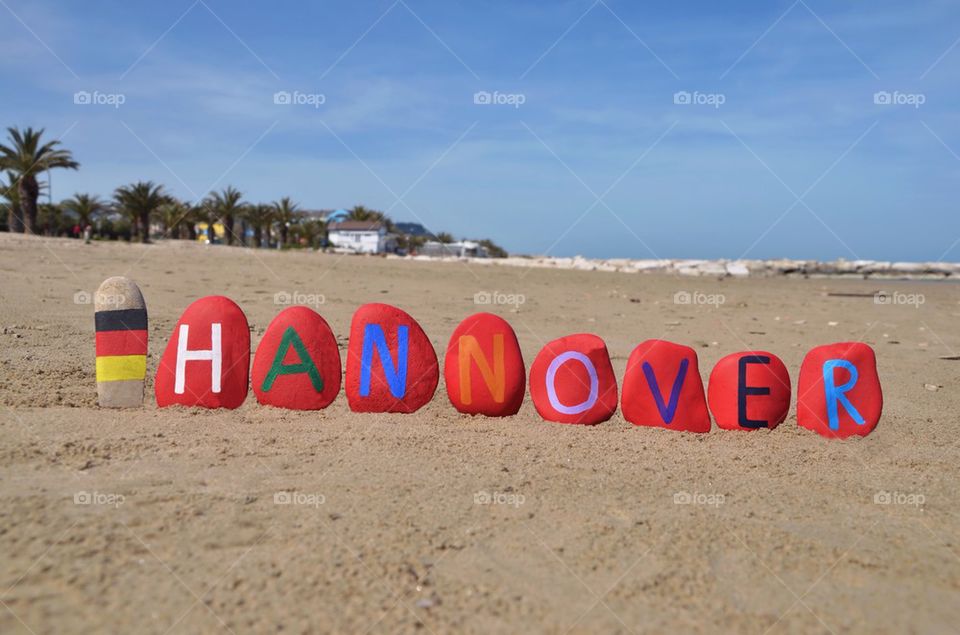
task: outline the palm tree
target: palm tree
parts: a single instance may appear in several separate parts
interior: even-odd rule
[[[226,243],[231,246],[235,237],[234,230],[235,219],[242,214],[244,207],[242,200],[242,193],[232,186],[228,186],[220,192],[211,192],[208,198],[209,205],[213,213],[224,224]]]
[[[164,235],[169,238],[179,239],[184,237],[182,231],[184,222],[190,214],[191,208],[188,204],[184,202],[171,197],[170,199],[159,207],[157,214],[160,221],[164,229]]]
[[[106,204],[101,200],[99,196],[82,193],[76,193],[73,197],[62,201],[61,205],[64,210],[76,216],[77,222],[82,229],[89,225],[93,225],[97,217],[108,209]]]
[[[280,240],[281,247],[286,246],[287,242],[290,225],[295,222],[298,214],[298,208],[297,204],[293,203],[289,197],[283,197],[281,200],[273,204],[274,212],[274,220],[279,224]]]
[[[326,223],[318,219],[301,219],[297,226],[297,231],[299,239],[309,248],[316,248],[320,240],[324,237],[326,228]]]
[[[6,181],[0,181],[0,194],[6,201],[3,206],[7,214],[7,218],[8,232],[23,232],[23,224],[22,213],[19,200],[18,186],[16,175],[11,172],[6,172]]]
[[[120,210],[130,217],[132,226],[134,225],[142,243],[150,242],[149,237],[150,217],[156,213],[160,207],[170,201],[170,197],[166,194],[163,185],[155,184],[151,181],[140,181],[133,184],[117,188],[114,193],[114,198]]]
[[[362,221],[378,221],[383,219],[383,213],[369,209],[362,205],[355,205],[349,212],[348,218],[351,220]]]
[[[36,131],[29,127],[22,131],[15,127],[7,128],[9,145],[0,144],[0,168],[13,171],[17,175],[19,202],[23,216],[25,233],[35,233],[38,209],[37,204],[40,188],[36,177],[40,172],[56,168],[77,169],[80,164],[73,159],[70,151],[56,147],[61,143],[56,140],[41,144],[42,129]]]
[[[244,212],[245,219],[253,228],[253,246],[259,248],[263,246],[264,229],[266,226],[267,232],[267,240],[269,243],[269,224],[272,222],[274,214],[274,206],[267,204],[255,204],[247,206]]]
[[[450,234],[446,232],[441,232],[436,235],[437,241],[444,244],[447,244],[455,242],[454,237]]]
[[[43,203],[38,206],[38,217],[35,229],[40,229],[43,235],[50,236],[59,236],[66,228],[64,222],[64,211],[61,205],[56,203]]]

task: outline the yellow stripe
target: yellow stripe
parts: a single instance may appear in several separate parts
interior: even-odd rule
[[[103,382],[144,379],[146,371],[146,355],[128,355],[126,356],[102,356],[96,358],[96,376],[98,382]]]

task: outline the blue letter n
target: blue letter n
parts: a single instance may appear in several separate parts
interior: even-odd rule
[[[372,369],[372,360],[375,346],[391,393],[395,398],[400,399],[405,395],[408,357],[408,326],[398,326],[397,333],[397,363],[394,365],[383,329],[379,324],[365,324],[361,360],[360,383],[359,396],[367,397],[370,393]]]

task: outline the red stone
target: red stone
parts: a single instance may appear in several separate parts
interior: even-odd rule
[[[350,409],[356,412],[388,412],[413,413],[432,399],[439,380],[439,368],[436,354],[432,344],[416,320],[402,310],[386,304],[373,303],[361,306],[353,316],[348,347],[346,371],[346,392]]]
[[[260,404],[298,410],[321,410],[334,401],[340,390],[342,369],[340,354],[334,334],[326,321],[316,312],[306,306],[291,306],[280,312],[269,325],[257,348],[252,369],[252,387]]]
[[[790,377],[786,367],[780,358],[766,351],[748,351],[730,354],[719,360],[710,374],[707,395],[710,410],[718,426],[723,429],[750,430],[765,428],[773,429],[785,419],[789,411],[791,395]]]
[[[160,361],[155,380],[155,394],[158,408],[176,404],[212,408],[238,408],[247,396],[250,358],[250,340],[248,323],[243,311],[231,299],[221,296],[208,296],[193,302],[180,317]],[[182,359],[182,387],[177,387],[178,349]],[[219,329],[220,356],[214,355],[214,331]],[[184,342],[180,342],[182,327],[187,327],[188,336]],[[218,363],[220,372],[214,371]]]
[[[710,431],[711,424],[699,371],[696,351],[689,347],[662,340],[647,340],[636,347],[629,357],[623,383],[623,393],[621,406],[624,418],[634,424],[663,428],[672,430],[705,433]]]
[[[797,419],[800,426],[813,430],[826,437],[835,438],[844,438],[854,435],[866,436],[875,429],[881,416],[883,401],[881,385],[877,371],[875,353],[869,345],[857,341],[819,346],[808,352],[801,365],[798,389]]]
[[[536,357],[530,369],[530,394],[537,411],[545,420],[563,423],[592,425],[608,420],[617,409],[617,384],[606,345],[600,337],[592,334],[576,334],[560,338],[546,344]]]
[[[498,316],[488,313],[478,313],[468,317],[460,323],[453,333],[448,345],[444,362],[444,374],[447,393],[452,404],[460,413],[477,414],[498,417],[517,414],[523,401],[526,384],[526,371],[520,348],[514,331],[507,321]]]

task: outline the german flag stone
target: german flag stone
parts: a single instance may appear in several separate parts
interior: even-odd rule
[[[130,279],[123,277],[110,277],[101,284],[94,297],[95,319],[96,373],[99,405],[103,407],[122,408],[136,408],[142,406],[148,344],[147,327],[147,311],[143,297],[137,285]]]

